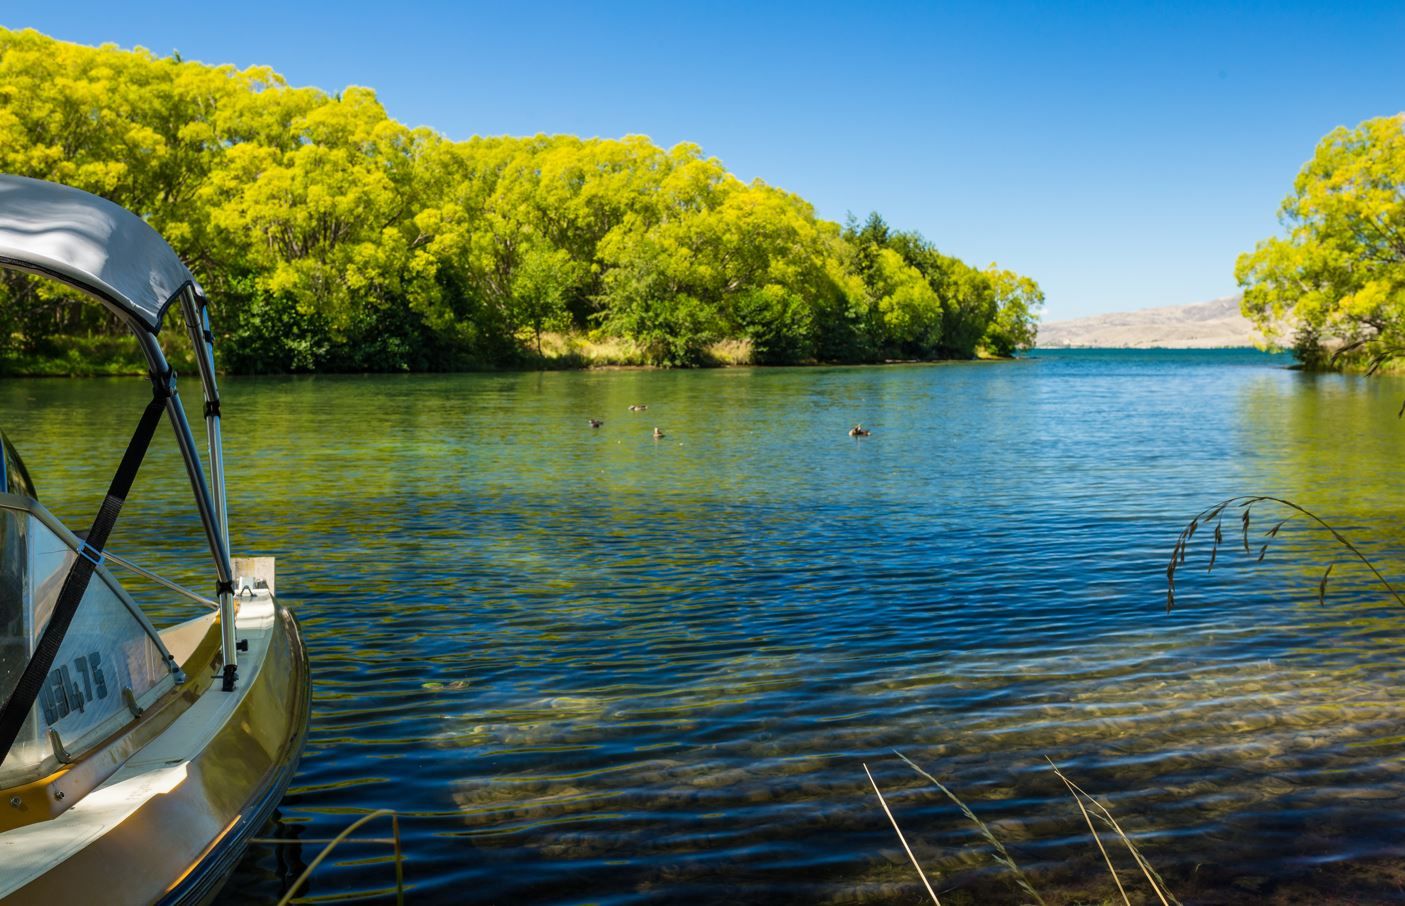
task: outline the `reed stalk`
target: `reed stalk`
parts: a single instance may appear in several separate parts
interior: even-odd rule
[[[1168,891],[1163,880],[1124,831],[1106,806],[1065,775],[1051,760],[1045,757],[1053,771],[1065,784],[1077,802],[1119,888],[1125,901],[1130,903],[1109,857],[1091,820],[1085,801],[1092,806],[1098,818],[1109,826],[1126,847],[1163,906],[1181,906],[1180,902]]]
[[[1200,526],[1214,523],[1214,539],[1207,571],[1213,569],[1220,548],[1224,542],[1222,522],[1225,511],[1232,507],[1240,509],[1241,537],[1245,554],[1251,554],[1250,540],[1251,511],[1256,505],[1265,504],[1280,506],[1290,511],[1287,517],[1277,522],[1262,535],[1269,540],[1274,539],[1289,520],[1299,516],[1306,517],[1315,527],[1325,531],[1369,570],[1397,603],[1405,607],[1405,599],[1367,556],[1340,531],[1317,515],[1298,504],[1288,500],[1266,495],[1241,495],[1224,500],[1199,512],[1181,532],[1176,541],[1167,570],[1167,613],[1173,609],[1175,601],[1175,577],[1177,569],[1185,563],[1188,546]],[[1336,563],[1328,564],[1317,586],[1319,603],[1324,603],[1328,579]],[[1269,541],[1260,544],[1257,560],[1262,561],[1267,551]]]
[[[894,749],[894,753],[920,775],[936,786],[951,801],[958,807],[966,818],[975,824],[983,837],[995,850],[995,860],[1011,871],[1019,887],[1032,897],[1038,906],[1045,906],[1044,901],[1000,840],[982,820],[957,796],[935,777],[924,770],[900,752]]]
[[[1064,774],[1052,760],[1045,757],[1051,768],[1073,797],[1116,886],[1124,906],[1131,906],[1132,902],[1093,818],[1106,825],[1124,845],[1162,906],[1183,906],[1169,891],[1164,881],[1143,855],[1114,817],[1109,808]],[[995,861],[1009,870],[1019,888],[1039,906],[1045,906],[1045,901],[990,827],[944,784],[899,751],[893,750],[895,754],[918,774],[938,788],[979,830],[981,835],[993,848]],[[868,768],[865,763],[864,768],[883,808],[935,903],[939,902]]]

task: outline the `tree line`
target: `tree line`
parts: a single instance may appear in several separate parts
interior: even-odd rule
[[[409,128],[389,117],[372,90],[353,86],[337,94],[291,86],[272,69],[213,66],[150,53],[59,42],[36,31],[0,31],[0,171],[66,183],[101,195],[143,216],[174,246],[212,297],[224,364],[239,371],[432,370],[523,365],[543,360],[543,338],[555,334],[615,338],[632,345],[642,361],[663,365],[702,365],[719,342],[743,341],[758,364],[1007,355],[1033,344],[1043,295],[1034,280],[994,266],[976,268],[943,253],[919,234],[891,229],[877,214],[842,225],[822,220],[806,200],[760,181],[743,182],[691,143],[664,150],[640,135],[611,140],[568,136],[490,137],[454,142],[427,128]],[[110,317],[53,283],[0,271],[0,353],[38,354],[62,338],[118,333]]]

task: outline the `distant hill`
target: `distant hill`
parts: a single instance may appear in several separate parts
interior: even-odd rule
[[[1144,309],[1137,311],[1107,314],[1041,324],[1038,333],[1038,346],[1047,348],[1070,347],[1136,348],[1179,348],[1183,349],[1256,346],[1264,343],[1263,335],[1239,311],[1241,297],[1236,295],[1195,304]]]

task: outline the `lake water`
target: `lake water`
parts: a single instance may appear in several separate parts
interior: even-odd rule
[[[1396,478],[1405,448],[1405,379],[1305,375],[1260,352],[1058,352],[1014,362],[848,368],[227,379],[225,408],[235,552],[277,555],[279,592],[301,617],[313,664],[313,719],[302,765],[269,835],[328,838],[365,810],[390,806],[401,813],[412,903],[921,902],[926,898],[863,772],[868,764],[945,904],[1020,901],[975,827],[893,753],[898,750],[944,781],[1001,837],[1049,902],[1096,902],[1117,894],[1075,804],[1045,758],[1106,803],[1181,900],[1206,903],[1398,900],[1404,891],[1405,615],[1323,538],[1286,527],[1261,565],[1243,554],[1235,510],[1213,574],[1204,530],[1179,577],[1177,610],[1165,613],[1165,568],[1178,532],[1197,511],[1235,493],[1271,493],[1299,501],[1342,529],[1395,577],[1405,568],[1405,497]],[[27,460],[42,499],[70,525],[87,525],[149,391],[131,380],[0,381],[0,421]],[[201,589],[209,585],[200,537],[168,433],[161,433],[111,546]],[[309,893],[321,902],[386,902],[393,875],[385,845],[345,846],[316,871]],[[319,848],[254,846],[221,898],[222,905],[271,902]],[[1151,901],[1129,860],[1113,849],[1134,902]],[[1336,560],[1325,606],[1317,604],[1318,578]],[[1255,510],[1252,539],[1274,521]],[[855,421],[873,429],[871,438],[846,436]]]

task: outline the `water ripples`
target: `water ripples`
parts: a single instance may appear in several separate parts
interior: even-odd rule
[[[315,680],[309,747],[276,829],[284,837],[330,837],[360,811],[388,805],[401,811],[416,902],[914,902],[921,891],[866,782],[868,762],[946,903],[1016,901],[973,826],[892,754],[896,748],[941,778],[996,830],[1051,902],[1095,901],[1115,892],[1049,757],[1108,804],[1183,900],[1212,903],[1385,897],[1405,866],[1393,818],[1405,789],[1400,658],[1405,621],[1359,573],[1337,566],[1326,608],[1316,605],[1316,581],[1335,552],[1288,530],[1257,568],[1229,549],[1208,577],[1200,548],[1178,575],[1178,609],[1165,613],[1165,566],[1177,532],[1192,514],[1233,493],[1276,491],[1331,517],[1385,564],[1405,563],[1395,471],[1403,437],[1393,416],[1405,382],[1297,375],[1258,353],[1066,353],[1005,365],[228,381],[236,548],[279,555],[279,584],[307,632]],[[106,475],[65,455],[93,425],[121,444],[130,418],[84,395],[98,385],[141,406],[140,384],[11,382],[0,387],[0,412],[53,509],[75,523]],[[155,455],[114,545],[197,584],[198,546],[170,454]],[[320,867],[311,892],[383,900],[390,872],[380,852],[360,848]],[[312,850],[252,849],[221,902],[268,902]],[[858,420],[876,431],[860,441],[843,433]]]

